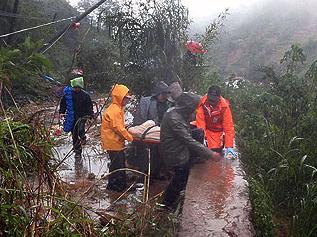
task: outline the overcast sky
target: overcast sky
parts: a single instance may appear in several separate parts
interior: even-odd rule
[[[190,16],[196,23],[200,21],[209,17],[213,18],[223,11],[227,8],[229,8],[230,9],[230,13],[234,13],[237,11],[242,11],[244,12],[248,10],[250,6],[251,6],[260,2],[263,2],[263,0],[182,0],[183,4],[188,7],[190,15]],[[76,5],[79,0],[68,0],[70,1],[72,5]]]
[[[254,5],[256,2],[260,2],[262,0],[182,0],[183,4],[188,7],[191,18],[195,21],[199,21],[206,18],[210,17],[213,18],[219,14],[219,13],[224,11],[227,7],[228,8],[230,9],[230,13],[233,13],[237,11],[246,11],[248,10],[250,6]]]

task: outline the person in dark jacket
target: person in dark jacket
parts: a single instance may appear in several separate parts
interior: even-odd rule
[[[173,209],[175,202],[178,198],[180,191],[185,189],[189,173],[189,166],[191,154],[192,153],[198,154],[201,158],[205,159],[212,158],[216,161],[220,161],[221,156],[217,153],[210,150],[202,144],[193,138],[191,134],[190,121],[200,101],[200,97],[195,94],[188,92],[184,92],[177,98],[175,107],[171,108],[166,112],[162,121],[161,128],[160,139],[165,162],[169,167],[173,168],[175,172],[164,194],[163,204]]]
[[[169,107],[167,99],[169,94],[169,88],[167,84],[163,81],[159,81],[153,88],[151,96],[141,98],[134,117],[133,122],[134,126],[140,125],[149,120],[153,120],[158,126],[161,123],[163,116]],[[146,148],[143,143],[138,141],[134,141],[133,144],[135,148],[135,155],[129,159],[129,163],[137,167],[141,172],[147,173],[148,167],[148,160]],[[161,169],[163,164],[162,160],[160,156],[160,152],[159,145],[155,144],[149,145],[152,159],[151,160],[151,174],[153,178],[158,179],[162,179],[161,173]]]
[[[180,82],[175,82],[170,85],[169,86],[170,95],[169,98],[170,107],[174,107],[177,99],[182,93],[183,91],[179,83]],[[190,125],[191,129],[191,133],[193,138],[203,144],[205,139],[204,136],[204,131],[193,124]],[[197,157],[197,155],[195,153],[191,152],[192,153],[191,157]]]
[[[73,113],[73,120],[71,126],[70,124],[71,130],[73,143],[73,147],[75,154],[75,164],[82,164],[82,159],[81,155],[82,151],[82,145],[86,143],[85,126],[86,121],[88,117],[94,117],[93,106],[92,101],[88,93],[83,90],[84,86],[84,82],[82,77],[71,80],[71,85],[72,89],[71,94],[70,101],[66,101],[70,99],[65,95],[61,98],[59,113],[62,119],[67,118],[67,116]]]
[[[167,101],[169,93],[169,89],[168,85],[164,82],[163,81],[159,81],[153,88],[151,96],[141,98],[134,117],[133,124],[135,126],[140,125],[149,120],[153,120],[158,126],[160,124],[164,114],[167,110],[168,109],[168,105]]]

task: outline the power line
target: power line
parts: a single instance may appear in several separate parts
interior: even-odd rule
[[[68,26],[67,30],[62,33],[59,37],[46,48],[42,51],[43,54],[54,45],[55,45],[55,42],[56,44],[58,40],[61,39],[71,26],[72,25],[68,25]]]
[[[1,35],[0,34],[0,38],[2,38],[12,35],[20,33],[27,31],[34,30],[32,29],[37,29],[42,27],[54,24],[62,22],[76,18],[77,17],[70,17],[68,18],[62,19],[55,21],[54,21],[47,23],[32,27],[28,28],[27,28],[13,32],[7,34]]]
[[[63,37],[66,32],[70,29],[73,24],[79,22],[97,8],[105,2],[108,0],[101,0],[95,4],[87,10],[80,15],[76,17],[71,17],[64,19],[59,20],[40,25],[33,27],[27,28],[17,31],[2,35],[0,35],[0,38],[3,38],[12,35],[31,30],[39,28],[53,24],[59,23],[67,20],[74,19],[74,20],[59,33],[52,38],[50,42],[44,45],[39,51],[39,52],[43,53],[47,51],[49,49],[59,40]]]
[[[76,17],[73,21],[56,35],[45,45],[38,51],[43,52],[44,52],[52,46],[52,44],[54,44],[64,35],[66,31],[68,31],[72,24],[79,22],[83,19],[93,11],[105,2],[108,0],[100,0],[100,1],[96,3],[87,10],[80,15]]]

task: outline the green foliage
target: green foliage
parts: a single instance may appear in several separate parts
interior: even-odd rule
[[[316,232],[316,205],[314,193],[317,179],[315,174],[317,164],[316,160],[317,150],[313,144],[317,135],[316,124],[317,119],[316,104],[316,89],[314,78],[314,63],[306,74],[299,73],[306,58],[301,48],[297,45],[293,45],[291,49],[287,51],[281,62],[284,69],[280,75],[271,68],[263,68],[264,76],[260,82],[252,82],[244,81],[238,82],[237,87],[230,84],[225,85],[227,95],[232,101],[237,128],[239,149],[242,155],[242,160],[248,174],[252,177],[250,185],[250,196],[255,191],[254,186],[263,191],[258,185],[259,181],[272,202],[273,213],[283,214],[287,220],[294,220],[287,225],[291,227],[290,236],[313,236]],[[254,212],[259,212],[262,208],[260,204],[253,201]],[[267,228],[271,234],[270,225],[266,227],[262,226],[259,230]],[[256,217],[256,223],[261,223],[261,218]],[[264,233],[260,232],[259,236]]]
[[[37,118],[37,115],[27,119],[30,123],[15,122],[10,119],[6,119],[0,122],[0,220],[0,236],[98,236],[93,222],[85,209],[69,198],[70,195],[66,192],[60,181],[54,172],[52,153],[52,144],[47,131],[42,121]]]
[[[296,69],[296,64],[299,62],[303,64],[306,60],[306,56],[304,55],[303,50],[298,44],[293,44],[295,45],[292,45],[290,50],[286,52],[280,62],[282,63],[286,62],[287,64],[287,73],[292,74]]]
[[[227,7],[224,12],[220,13],[216,19],[208,25],[205,29],[205,33],[201,35],[197,34],[196,35],[197,39],[201,42],[203,46],[209,48],[211,45],[216,43],[216,41],[221,33],[220,28],[221,30],[224,26],[224,22],[228,16],[229,14],[229,10]]]
[[[201,94],[205,94],[211,84],[219,84],[221,81],[219,73],[214,71],[210,65],[213,60],[210,56],[211,54],[207,56],[203,54],[193,54],[187,59],[188,55],[186,55],[184,60],[182,73],[181,74],[181,80],[184,88],[188,91],[196,91]],[[204,49],[210,50],[214,46],[224,26],[224,22],[229,13],[227,8],[224,12],[219,14],[217,18],[213,21],[205,28],[205,32],[202,34],[195,34],[195,40],[201,43]]]
[[[121,69],[119,61],[119,56],[117,51],[115,47],[112,43],[108,41],[104,42],[93,42],[88,43],[88,42],[84,45],[80,54],[79,55],[78,60],[83,68],[85,72],[85,76],[87,77],[87,82],[91,88],[95,88],[99,91],[104,93],[110,91],[111,86],[116,82],[123,83],[127,81],[125,72]],[[91,34],[87,40],[89,40],[94,37],[97,32],[93,32],[96,30],[92,30]]]
[[[35,131],[29,126],[20,122],[15,122],[11,120],[7,119],[0,122],[0,165],[0,173],[5,175],[6,179],[23,179],[25,174],[31,174],[35,172],[39,169],[39,158],[46,164],[48,163],[51,152],[52,144],[40,137],[37,137]],[[6,184],[10,185],[11,181]],[[41,156],[36,158],[36,155]],[[3,182],[6,180],[2,180]],[[3,185],[6,183],[2,183]]]
[[[273,210],[272,206],[272,202],[270,198],[270,194],[266,191],[263,183],[252,178],[249,181],[249,187],[250,199],[252,207],[252,220],[254,227],[256,231],[256,236],[263,237],[274,237],[274,227],[272,214]]]
[[[24,79],[27,77],[34,76],[51,69],[51,64],[49,60],[43,55],[36,51],[42,46],[42,42],[32,42],[30,38],[26,38],[24,42],[18,46],[18,48],[13,49],[5,47],[0,48],[0,82],[8,84],[13,80]]]
[[[22,206],[16,205],[1,204],[0,207],[0,228],[1,226],[0,235],[3,236],[23,236],[25,233],[25,228],[30,222],[30,217],[28,216],[26,211]]]
[[[71,6],[67,0],[25,0],[23,1],[19,1],[17,16],[16,18],[6,17],[0,16],[0,34],[4,34],[9,33],[10,30],[15,31],[36,26],[53,21],[78,15],[79,13],[76,9]],[[77,47],[80,33],[82,31],[70,29],[52,48],[45,53],[46,55],[51,61],[54,66],[54,73],[60,77],[63,78],[70,69],[73,53]],[[62,30],[70,21],[63,22],[20,33],[4,38],[0,42],[0,46],[13,48],[17,48],[19,44],[23,43],[28,36],[35,42],[47,42],[58,32]],[[5,11],[7,15],[12,15],[12,10],[14,1],[5,0],[0,2],[0,10]],[[89,24],[88,20],[84,20],[80,23],[84,26]],[[15,18],[13,29],[10,29],[11,21]]]
[[[311,237],[317,235],[317,219],[316,215],[317,207],[317,186],[316,182],[312,183],[306,185],[306,189],[304,194],[299,203],[296,207],[295,213],[293,217],[292,224],[290,232],[290,236],[300,236]]]
[[[135,94],[144,95],[148,94],[156,81],[163,80],[169,84],[175,81],[180,81],[183,87],[187,89],[196,90],[202,81],[205,69],[201,62],[199,67],[186,63],[184,44],[187,40],[189,23],[188,11],[179,0],[150,1],[142,0],[133,4],[129,1],[108,1],[95,11],[96,14],[90,16],[91,22],[87,20],[82,20],[80,29],[76,31],[71,29],[47,53],[47,57],[52,60],[54,67],[53,75],[62,79],[67,83],[70,78],[70,72],[73,67],[79,67],[84,69],[86,81],[89,89],[97,89],[103,92],[108,91],[114,82],[127,84]],[[42,1],[28,0],[19,3],[19,14],[26,18],[16,20],[16,29],[24,28],[40,24],[54,17],[61,18],[77,15],[77,11],[64,0],[52,1],[54,0]],[[211,24],[206,28],[206,33],[200,36],[206,45],[212,44],[218,35],[218,28],[222,26],[227,13],[223,13]],[[28,32],[32,39],[46,41],[57,32],[61,30],[67,22]],[[25,32],[14,36],[12,46],[25,40]],[[88,1],[80,1],[81,9],[87,9],[92,3]],[[19,87],[26,81],[24,77],[19,83],[14,83],[12,87]],[[38,70],[37,65],[30,64],[28,70]],[[13,7],[7,2],[3,2],[3,9]],[[28,90],[20,94],[27,94],[33,91]],[[202,57],[198,56],[199,61],[203,61]],[[10,80],[7,74],[4,79]],[[10,67],[9,72],[13,71]]]
[[[220,77],[218,73],[216,72],[211,72],[213,73],[206,74],[205,78],[197,86],[197,93],[201,95],[203,95],[207,93],[209,87],[212,85],[219,85],[223,82]],[[191,82],[194,83],[198,83],[195,81]]]
[[[95,60],[90,62],[97,65],[94,69],[97,75],[94,80],[110,86],[113,81],[124,82],[129,85],[135,93],[140,94],[149,93],[152,83],[162,79],[168,83],[179,80],[181,74],[183,62],[182,59],[183,45],[186,40],[187,30],[189,23],[187,9],[183,6],[179,0],[166,0],[164,1],[139,1],[134,4],[126,1],[118,5],[116,9],[112,9],[107,6],[100,10],[98,21],[99,35],[97,33],[93,45],[98,45],[98,52],[88,52],[88,48],[81,52],[80,63],[88,66],[86,61],[87,57]],[[109,66],[98,65],[102,62]],[[98,75],[98,70],[105,73]],[[102,54],[103,60],[99,60]],[[115,61],[117,66],[113,65]]]

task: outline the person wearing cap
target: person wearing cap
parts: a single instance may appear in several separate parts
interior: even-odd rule
[[[229,101],[221,96],[221,90],[219,86],[211,86],[208,90],[208,94],[202,97],[196,113],[196,122],[198,128],[202,128],[205,132],[205,137],[206,137],[209,149],[213,150],[217,152],[222,153],[223,151],[223,147],[225,147],[225,155],[227,156],[229,153],[235,157],[237,156],[236,152],[233,150],[234,144],[234,127]]]
[[[124,151],[125,147],[125,140],[132,142],[133,138],[131,134],[126,130],[124,122],[124,110],[125,106],[130,100],[129,89],[125,86],[116,84],[112,91],[112,102],[110,106],[103,112],[102,117],[101,134],[101,138],[102,148],[108,152],[110,160],[109,173],[113,172],[115,173],[110,174],[108,181],[107,189],[116,191],[121,192],[125,190],[127,186],[126,179],[126,175],[125,171],[120,171],[114,172],[116,170],[125,168],[125,155]]]
[[[190,123],[193,114],[197,108],[200,100],[199,96],[193,93],[188,92],[184,92],[177,98],[175,106],[168,110],[164,115],[161,127],[160,139],[165,162],[168,167],[174,169],[174,174],[164,194],[162,204],[168,208],[173,210],[176,206],[175,203],[179,196],[180,192],[186,188],[187,181],[189,174],[191,158],[191,153],[195,153],[203,159],[207,159],[211,158],[215,161],[219,161],[221,159],[221,155],[210,150],[198,141],[193,138],[191,134]]]
[[[133,126],[138,126],[149,120],[152,120],[159,126],[162,120],[164,114],[169,107],[168,99],[169,93],[169,88],[167,84],[162,81],[158,81],[154,86],[151,93],[151,96],[141,98],[136,110],[133,121]],[[128,163],[142,172],[148,173],[148,155],[144,143],[140,141],[134,141],[131,147],[134,150],[128,160]],[[162,160],[160,156],[160,149],[158,144],[148,144],[151,154],[151,174],[154,179],[160,179],[165,178],[161,174],[161,169],[163,165]],[[139,181],[142,182],[142,180]]]
[[[157,125],[159,125],[162,119],[164,114],[167,110],[168,109],[168,105],[167,101],[169,93],[169,89],[168,85],[164,82],[162,81],[158,81],[160,82],[156,83],[152,91],[151,96],[141,98],[138,106],[137,107],[133,122],[134,127],[135,126],[140,125],[149,120],[153,120]]]
[[[83,77],[79,77],[70,81],[72,87],[66,87],[64,90],[64,94],[60,102],[60,107],[59,112],[61,119],[65,119],[64,126],[64,131],[72,133],[73,147],[75,154],[75,164],[82,165],[82,159],[81,155],[82,151],[82,145],[86,143],[85,126],[86,121],[88,117],[92,117],[94,116],[92,100],[88,93],[84,91],[84,81]]]

